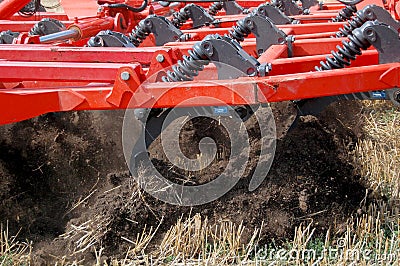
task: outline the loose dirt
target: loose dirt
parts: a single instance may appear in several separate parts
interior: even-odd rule
[[[86,225],[86,229],[94,230],[95,240],[104,247],[103,255],[107,258],[124,256],[129,244],[123,237],[129,238],[141,232],[146,225],[156,227],[163,216],[163,221],[155,238],[147,249],[154,248],[168,229],[182,216],[199,213],[213,223],[222,220],[231,220],[237,223],[243,222],[246,230],[243,241],[249,236],[253,229],[264,224],[261,242],[267,243],[273,241],[280,243],[293,236],[295,226],[312,221],[319,234],[334,225],[337,229],[349,217],[356,212],[363,211],[360,205],[366,194],[366,190],[349,161],[349,156],[358,138],[362,137],[359,115],[362,110],[358,103],[345,102],[332,105],[318,118],[310,116],[302,118],[295,128],[286,133],[287,126],[279,132],[274,163],[267,177],[257,190],[249,193],[248,186],[252,171],[257,161],[258,130],[255,125],[250,132],[252,157],[246,168],[245,174],[231,191],[216,201],[197,207],[177,207],[160,202],[139,189],[127,170],[121,148],[121,127],[123,112],[77,112],[58,114],[49,114],[23,122],[0,127],[0,215],[4,224],[7,220],[11,233],[19,233],[19,238],[33,240],[36,264],[45,264],[70,254],[70,259],[84,259],[87,263],[95,259],[92,249],[71,256],[76,248],[76,240],[83,235],[83,231],[68,235],[59,236],[72,231],[72,225]],[[183,151],[188,155],[199,152],[194,148],[190,148],[184,143],[195,142],[205,136],[213,138],[221,145],[226,141],[226,133],[213,121],[202,122],[198,120],[188,124],[181,135]],[[190,180],[195,183],[204,183],[214,178],[226,164],[223,156],[201,175],[194,173]],[[176,171],[160,156],[155,156],[154,163],[163,174],[177,182],[186,174]],[[288,105],[276,106],[274,113],[282,125],[286,126],[291,119],[287,118]],[[160,147],[156,142],[151,149],[151,154],[163,154],[157,151]],[[229,155],[229,147],[222,153]]]

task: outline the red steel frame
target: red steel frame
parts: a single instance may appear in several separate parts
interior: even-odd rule
[[[193,82],[177,82],[173,83],[153,82],[146,82],[146,79],[159,71],[176,63],[191,48],[193,43],[169,43],[161,47],[145,47],[132,49],[122,48],[102,48],[62,47],[51,45],[0,45],[0,124],[12,123],[50,112],[81,110],[106,110],[132,108],[164,108],[173,107],[188,99],[187,106],[205,106],[220,105],[221,101],[229,105],[253,104],[311,98],[376,90],[390,89],[399,86],[400,63],[378,64],[378,52],[374,49],[370,49],[357,58],[351,66],[344,69],[316,72],[313,68],[341,43],[342,39],[328,37],[344,23],[315,23],[278,26],[285,32],[296,36],[296,40],[293,44],[293,56],[288,58],[288,45],[273,45],[257,59],[261,63],[272,63],[272,70],[267,77],[248,77],[231,80],[221,80],[216,83],[211,80],[218,73],[213,65],[207,66]],[[201,39],[208,34],[215,33],[224,34],[230,25],[228,21],[224,28],[206,28],[185,31]],[[254,38],[248,38],[241,45],[250,54],[255,55],[256,45]],[[128,72],[130,77],[127,81],[121,78],[122,72]],[[322,12],[321,14],[333,17],[338,13]],[[163,55],[164,61],[160,63],[156,59],[157,55]],[[200,96],[209,96],[217,101],[204,100]],[[230,20],[236,19],[244,16],[233,16]]]

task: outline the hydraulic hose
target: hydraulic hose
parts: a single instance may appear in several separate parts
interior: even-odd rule
[[[148,0],[143,0],[142,5],[139,7],[133,7],[126,4],[111,4],[107,7],[112,8],[125,8],[132,12],[137,13],[142,11],[145,10],[148,5]]]

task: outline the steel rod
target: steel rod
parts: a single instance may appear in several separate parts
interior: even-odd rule
[[[60,41],[77,38],[79,36],[79,32],[75,30],[65,30],[67,31],[63,31],[47,35],[43,36],[42,35],[39,39],[41,43],[47,43],[56,41]]]

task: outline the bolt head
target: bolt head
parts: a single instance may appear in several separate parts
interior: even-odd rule
[[[375,16],[373,9],[372,11],[371,7],[366,7],[368,8],[364,9],[364,15],[370,20],[371,20],[375,19],[374,14]]]
[[[134,109],[134,115],[138,120],[142,121],[146,118],[147,112],[148,114],[149,109],[143,108],[137,108],[139,109]]]
[[[125,81],[129,80],[130,76],[129,72],[124,71],[124,72],[121,73],[121,79]]]
[[[376,36],[375,31],[371,28],[367,27],[364,31],[364,36],[372,42],[375,42],[376,40]]]
[[[164,62],[165,59],[163,55],[162,54],[158,54],[156,57],[156,61],[160,63]]]
[[[201,44],[203,50],[208,56],[212,56],[213,54],[213,47],[211,43],[207,41],[203,41]]]
[[[254,29],[254,25],[253,21],[252,21],[249,19],[248,18],[246,22],[247,26],[251,29]]]

